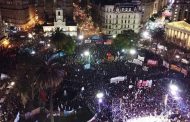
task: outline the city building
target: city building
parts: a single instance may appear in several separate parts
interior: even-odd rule
[[[151,17],[154,12],[154,4],[155,0],[141,0],[141,8],[143,13],[142,16],[142,23],[148,22],[146,21]]]
[[[120,34],[121,33],[125,30],[127,30],[131,29],[135,31],[135,32],[139,32],[140,27],[141,23],[141,21],[142,13],[140,8],[139,5],[140,4],[138,0],[133,0],[132,2],[114,3],[107,4],[101,5],[101,8],[99,9],[99,13],[101,21],[101,27],[104,33],[112,35],[116,34]]]
[[[35,3],[36,14],[37,14],[39,20],[45,20],[45,0],[36,0]]]
[[[190,22],[190,0],[175,0],[172,7],[173,8],[173,12],[172,19],[174,21],[180,21],[184,20],[185,21]]]
[[[1,14],[1,10],[0,13],[0,35],[3,35],[4,31],[3,33],[4,29],[3,22]]]
[[[155,0],[154,2],[154,6],[153,13],[157,13],[158,12],[166,6],[167,6],[168,2],[168,0]]]
[[[34,4],[33,4],[32,0],[31,1],[27,0],[0,0],[0,7],[2,15],[2,19],[7,23],[11,25],[20,26],[22,26],[26,24],[32,20],[34,18],[35,14]]]
[[[51,23],[43,26],[43,30],[46,32],[50,32],[50,33],[56,29],[57,28],[58,28],[62,29],[65,34],[68,35],[73,36],[77,36],[77,25],[74,23],[70,21],[66,21],[65,17],[64,19],[64,14],[62,9],[58,8],[60,9],[56,9],[55,20],[51,25]]]
[[[171,42],[176,44],[184,48],[189,49],[190,49],[190,24],[189,24],[184,21],[176,21],[178,22],[173,22],[166,24],[166,28],[165,26],[166,32],[166,37],[168,42]]]

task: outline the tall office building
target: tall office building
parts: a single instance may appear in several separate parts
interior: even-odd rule
[[[32,0],[31,1],[27,0],[0,0],[0,5],[2,16],[2,18],[6,23],[16,25],[23,25],[28,23],[35,15],[34,7],[33,4]]]
[[[172,19],[174,21],[179,21],[183,20],[189,22],[190,22],[190,0],[175,0],[172,7],[173,8],[173,12]]]
[[[154,4],[155,0],[141,0],[141,6],[143,14],[142,15],[142,23],[144,23],[150,18],[153,13],[154,9]]]

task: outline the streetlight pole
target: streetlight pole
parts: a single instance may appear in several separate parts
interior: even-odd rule
[[[96,94],[96,96],[98,99],[98,108],[99,106],[98,111],[99,112],[101,112],[101,106],[100,106],[103,101],[104,94],[101,92],[100,92]]]

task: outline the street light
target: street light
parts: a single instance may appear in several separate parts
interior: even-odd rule
[[[130,49],[129,53],[132,55],[135,55],[136,54],[136,50],[134,49]]]
[[[98,99],[102,99],[104,96],[105,95],[101,92],[100,92],[96,94],[96,96]]]
[[[117,36],[114,34],[112,37],[115,39]]]
[[[89,51],[85,51],[84,54],[84,56],[89,56],[90,54],[90,52]]]
[[[170,93],[171,91],[172,95],[176,96],[178,91],[179,91],[179,90],[178,86],[174,84],[170,84],[169,89],[170,87]]]
[[[181,57],[178,55],[174,56],[178,59]]]
[[[28,35],[29,38],[33,38],[33,36],[30,32]]]
[[[31,53],[33,55],[37,53],[33,50]]]
[[[98,99],[99,111],[100,112],[101,111],[100,106],[100,105],[103,101],[104,94],[101,92],[100,92],[96,94],[96,96]]]
[[[84,36],[83,35],[79,35],[78,39],[81,40],[85,39],[84,38]]]

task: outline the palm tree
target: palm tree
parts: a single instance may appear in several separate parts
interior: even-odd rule
[[[17,91],[21,97],[22,99],[23,104],[24,106],[29,99],[33,101],[34,100],[35,90],[38,87],[35,87],[37,76],[36,78],[36,74],[35,74],[38,68],[42,63],[43,62],[39,59],[26,54],[20,54],[22,55],[18,55],[17,59],[18,63],[17,62],[16,70],[11,74],[14,79],[15,82],[16,80],[16,87],[15,87]]]
[[[63,79],[64,73],[59,64],[57,63],[49,62],[45,62],[39,69],[37,72],[37,75],[39,75],[38,79],[38,83],[40,88],[50,89],[50,98],[49,96],[50,100],[50,112],[51,122],[54,122],[53,113],[53,93],[54,89],[58,86]]]
[[[55,32],[53,32],[51,37],[52,41],[51,42],[57,49],[58,50],[63,50],[68,54],[73,54],[74,51],[76,46],[74,41],[71,36],[66,35],[64,34],[62,29],[58,28],[56,28]]]

